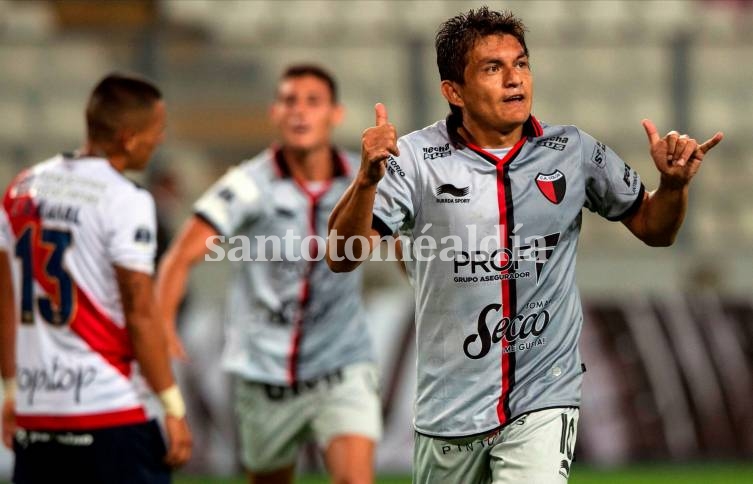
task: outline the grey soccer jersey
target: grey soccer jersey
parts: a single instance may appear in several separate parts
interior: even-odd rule
[[[612,220],[622,219],[638,208],[644,191],[638,175],[611,150],[574,126],[543,126],[532,116],[524,127],[524,137],[501,159],[478,147],[462,143],[448,119],[398,139],[401,156],[389,158],[386,176],[379,182],[374,210],[374,227],[384,235],[398,232],[412,240],[412,260],[406,264],[416,295],[417,353],[417,398],[415,408],[415,426],[418,432],[436,436],[461,436],[484,432],[503,425],[520,414],[550,407],[579,406],[582,368],[577,345],[582,323],[582,310],[575,282],[576,250],[583,206]]]
[[[313,235],[325,240],[329,214],[351,180],[351,175],[357,167],[353,158],[335,151],[335,177],[314,193],[302,182],[292,177],[280,150],[268,150],[230,170],[195,203],[195,213],[213,226],[217,232],[227,238],[225,249],[228,256],[242,254],[247,261],[231,262],[233,274],[228,297],[224,362],[226,369],[246,379],[277,384],[287,384],[319,377],[351,363],[373,360],[371,344],[361,302],[361,273],[337,274],[331,272],[323,259],[324,247],[313,242]],[[306,261],[304,250],[317,261]],[[233,236],[246,236],[246,242]]]

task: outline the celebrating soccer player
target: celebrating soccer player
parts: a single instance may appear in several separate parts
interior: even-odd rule
[[[270,115],[282,142],[227,172],[195,205],[195,212],[167,252],[159,271],[158,290],[164,319],[172,336],[175,355],[184,354],[175,332],[175,317],[191,267],[208,256],[212,259],[225,252],[220,243],[221,236],[245,241],[247,261],[232,261],[234,276],[229,292],[224,367],[237,378],[235,394],[243,463],[251,483],[292,483],[298,451],[304,442],[312,438],[319,444],[333,482],[368,483],[373,481],[373,449],[381,431],[381,414],[372,349],[361,303],[361,274],[334,275],[322,261],[329,213],[352,179],[358,162],[332,145],[331,132],[343,117],[333,76],[314,64],[290,66],[281,76]],[[242,245],[227,252],[240,251]]]
[[[389,123],[385,106],[376,104],[376,125],[363,133],[361,170],[331,215],[330,228],[337,232],[328,246],[327,260],[334,271],[350,271],[359,264],[345,250],[349,239],[356,237],[371,250],[380,236],[433,237],[437,242],[454,235],[463,245],[446,257],[405,257],[416,295],[417,393],[415,420],[414,483],[562,483],[568,480],[576,435],[583,370],[577,345],[583,319],[575,278],[576,246],[584,207],[608,219],[621,222],[640,239],[653,247],[672,244],[686,212],[689,185],[706,153],[723,138],[720,132],[703,144],[673,131],[661,138],[651,121],[642,121],[660,180],[656,191],[646,191],[639,175],[609,148],[575,126],[547,125],[532,116],[533,78],[521,20],[509,13],[480,8],[446,20],[435,38],[442,93],[452,110],[448,118],[397,140],[395,127]],[[479,247],[473,241],[495,241]]]

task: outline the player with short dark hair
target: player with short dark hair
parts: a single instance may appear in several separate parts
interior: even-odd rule
[[[191,436],[184,417],[185,407],[170,367],[164,328],[157,319],[152,280],[156,244],[155,209],[151,195],[121,175],[124,170],[143,170],[165,134],[165,104],[159,91],[151,82],[131,75],[111,74],[99,82],[92,92],[86,112],[88,130],[85,146],[76,153],[58,155],[21,172],[7,188],[0,212],[0,241],[13,257],[16,305],[12,293],[1,283],[2,364],[5,392],[3,437],[7,444],[15,425],[13,448],[15,453],[14,483],[56,482],[169,483],[171,467],[183,465],[191,455]],[[159,396],[165,411],[166,446],[156,421],[148,417],[134,378],[138,371]],[[8,316],[6,308],[16,307],[19,313]]]
[[[176,355],[185,354],[175,333],[176,312],[192,266],[215,255],[212,244],[221,245],[218,238],[246,237],[249,261],[233,261],[233,281],[228,291],[223,367],[235,377],[235,404],[241,444],[242,461],[251,483],[290,483],[293,479],[297,455],[304,442],[314,439],[321,449],[326,466],[334,482],[373,482],[373,450],[381,432],[381,415],[373,353],[361,301],[361,274],[334,275],[322,260],[324,250],[311,237],[326,238],[327,217],[357,169],[357,160],[332,145],[331,134],[343,117],[333,77],[320,67],[305,64],[288,67],[280,78],[270,114],[281,142],[229,171],[196,202],[193,214],[168,250],[159,268],[158,295]]]
[[[417,391],[415,422],[414,482],[547,483],[567,482],[575,443],[583,370],[577,346],[583,319],[575,278],[575,255],[584,207],[610,220],[622,221],[639,239],[652,246],[670,246],[679,230],[687,207],[688,187],[706,153],[723,138],[720,132],[703,144],[673,131],[661,138],[650,121],[643,120],[652,158],[660,174],[659,188],[646,192],[639,176],[609,148],[575,126],[546,125],[532,116],[533,81],[522,21],[508,12],[496,12],[483,7],[444,21],[435,40],[442,92],[452,111],[448,118],[398,139],[383,104],[376,104],[376,125],[363,133],[361,171],[330,217],[331,239],[326,257],[334,271],[350,271],[359,264],[343,250],[349,238],[367,236],[372,249],[381,236],[429,237],[437,241],[437,250],[422,254],[417,240],[406,263],[416,293]],[[442,240],[460,240],[453,250],[442,249]]]

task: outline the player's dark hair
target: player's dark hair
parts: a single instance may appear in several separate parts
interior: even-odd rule
[[[528,57],[528,51],[525,41],[525,34],[526,28],[521,19],[517,18],[513,13],[507,10],[501,12],[492,10],[485,6],[455,16],[442,23],[436,35],[435,44],[438,68],[441,80],[449,80],[464,85],[464,73],[468,63],[469,54],[479,39],[486,36],[507,34],[517,38]],[[461,115],[460,107],[450,104],[453,115]]]
[[[330,90],[332,103],[335,104],[338,102],[338,89],[337,84],[333,76],[326,70],[318,65],[310,64],[296,64],[290,66],[285,69],[280,78],[281,81],[291,78],[297,78],[307,76],[313,76],[325,82]]]
[[[90,141],[107,142],[111,141],[119,128],[123,127],[126,115],[135,111],[150,109],[156,102],[162,99],[162,93],[154,84],[145,79],[136,76],[117,73],[111,73],[102,79],[94,88],[90,96],[86,109],[87,136]]]

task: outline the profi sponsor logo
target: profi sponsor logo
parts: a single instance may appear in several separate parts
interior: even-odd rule
[[[543,268],[552,255],[559,241],[560,233],[554,233],[544,236],[530,237],[525,239],[525,244],[518,243],[517,237],[513,237],[512,247],[499,248],[489,251],[478,250],[474,251],[455,251],[453,262],[454,283],[471,285],[485,282],[526,278],[532,277],[531,271],[523,269],[522,264],[532,263],[536,279],[536,284],[538,285]]]
[[[564,174],[560,170],[555,170],[555,172],[547,174],[540,173],[536,176],[535,181],[537,186],[543,195],[551,202],[555,204],[561,203],[564,198],[566,191],[566,179]]]
[[[470,335],[464,340],[463,349],[465,355],[471,359],[479,359],[484,357],[489,353],[492,346],[503,341],[507,343],[503,351],[507,353],[522,351],[546,344],[546,338],[542,336],[551,321],[551,316],[548,310],[544,309],[526,314],[519,314],[514,316],[497,318],[500,314],[503,305],[493,303],[486,306],[479,314],[477,324],[477,332]],[[546,306],[548,302],[541,304]],[[492,330],[490,324],[494,325]]]
[[[398,175],[405,178],[405,173],[404,171],[393,156],[389,156],[387,163],[387,172],[392,175]]]
[[[18,369],[18,387],[21,392],[25,392],[28,405],[33,405],[37,392],[45,392],[49,393],[58,392],[62,393],[71,392],[74,403],[80,403],[82,391],[94,382],[98,370],[93,366],[68,366],[61,362],[58,358],[54,358],[50,366],[38,368],[30,367],[22,367]]]
[[[434,192],[437,203],[469,203],[470,199],[469,195],[470,191],[470,186],[462,187],[458,187],[452,184],[444,184],[439,186],[435,187]],[[446,197],[443,195],[448,195],[451,197]]]
[[[451,152],[449,143],[444,144],[446,145],[436,146],[423,147],[423,160],[432,160],[437,158],[441,158],[450,156]]]
[[[537,142],[536,145],[559,151],[563,151],[568,143],[568,138],[564,137],[554,136]]]

